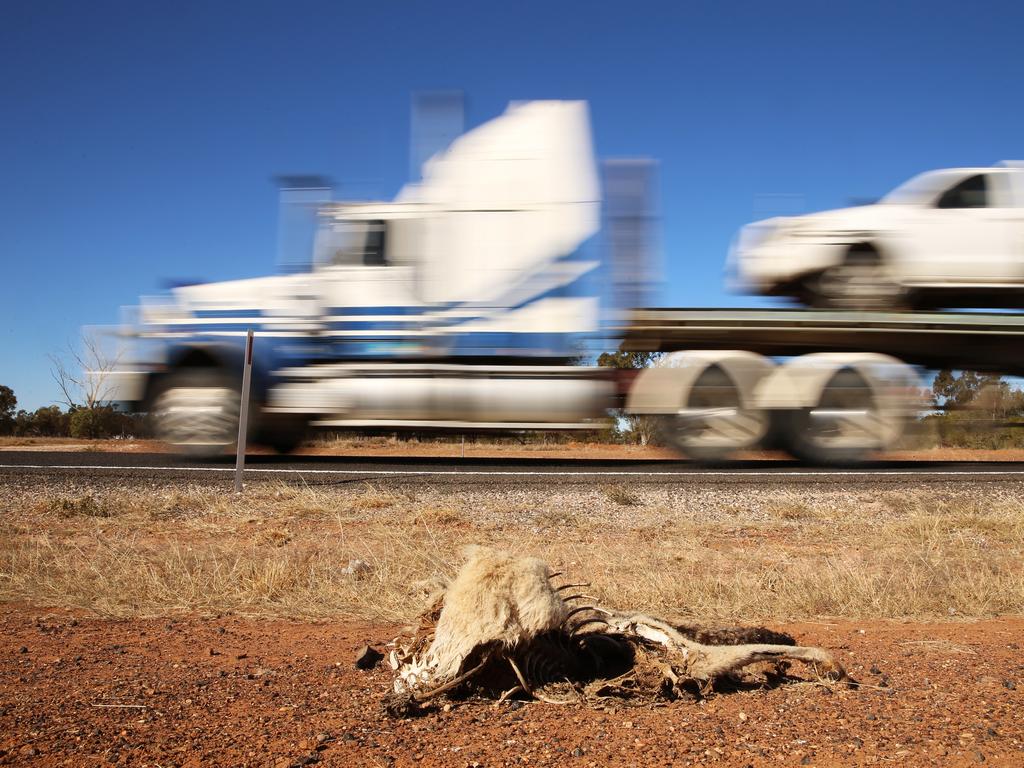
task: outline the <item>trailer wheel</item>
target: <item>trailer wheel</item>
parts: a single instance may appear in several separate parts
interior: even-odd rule
[[[776,411],[779,432],[788,451],[797,458],[808,463],[820,465],[852,465],[864,461],[871,453],[884,447],[884,440],[881,436],[888,416],[879,410],[874,392],[861,374],[849,367],[838,371],[826,385],[816,406],[788,411]]]
[[[683,404],[676,413],[660,417],[661,434],[667,443],[688,457],[702,462],[715,463],[725,461],[738,450],[748,448],[757,443],[766,432],[768,416],[765,411],[744,406],[737,386],[730,376],[718,365],[712,365],[702,372],[686,396]]]
[[[158,385],[151,413],[154,419],[156,436],[183,454],[194,458],[207,459],[218,457],[237,441],[240,400],[239,385],[222,371],[214,368],[181,368],[166,375]]]

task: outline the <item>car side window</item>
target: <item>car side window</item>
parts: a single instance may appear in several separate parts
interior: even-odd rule
[[[936,204],[936,208],[947,209],[981,208],[988,207],[988,187],[986,175],[980,174],[965,179],[949,189],[940,196]]]

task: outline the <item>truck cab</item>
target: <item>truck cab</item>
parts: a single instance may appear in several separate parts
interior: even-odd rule
[[[601,200],[585,102],[533,102],[511,106],[502,116],[465,134],[425,164],[421,181],[404,187],[392,202],[331,202],[320,206],[311,269],[299,273],[178,288],[160,302],[144,306],[133,336],[157,347],[157,359],[146,369],[123,371],[122,398],[143,402],[155,417],[160,436],[188,453],[216,456],[235,440],[231,425],[237,425],[242,342],[250,328],[256,333],[254,391],[257,438],[283,449],[290,448],[306,425],[385,430],[591,428],[609,403],[611,385],[590,368],[568,365],[586,339],[601,332],[600,294],[592,277],[600,265],[591,244],[598,230]]]

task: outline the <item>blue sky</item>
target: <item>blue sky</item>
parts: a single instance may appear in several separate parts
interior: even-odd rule
[[[175,279],[222,279],[271,273],[275,268],[277,193],[269,178],[278,173],[323,173],[341,184],[340,196],[391,197],[409,177],[409,99],[416,90],[465,90],[470,126],[499,114],[510,99],[581,98],[590,101],[597,151],[602,156],[647,156],[660,160],[663,251],[668,270],[659,303],[677,306],[742,306],[756,300],[724,293],[721,266],[736,228],[762,214],[819,210],[875,197],[923,169],[1024,158],[1024,4],[1017,2],[629,2],[182,2],[9,2],[0,25],[0,265],[0,382],[14,388],[22,407],[34,408],[57,399],[46,356],[75,338],[81,325],[116,322],[119,308]]]

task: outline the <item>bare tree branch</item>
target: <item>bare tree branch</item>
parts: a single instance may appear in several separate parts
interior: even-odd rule
[[[97,331],[84,331],[78,349],[69,342],[64,356],[48,355],[51,362],[51,376],[57,384],[63,396],[62,401],[72,410],[80,408],[94,409],[108,401],[114,389],[110,377],[120,361],[121,353],[108,354],[103,348],[100,335]]]

